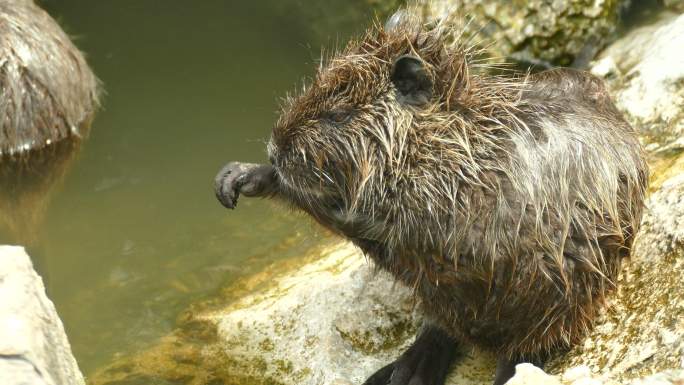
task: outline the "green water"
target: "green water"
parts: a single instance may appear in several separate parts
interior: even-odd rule
[[[64,322],[77,360],[86,375],[120,355],[139,350],[173,328],[176,317],[185,307],[276,259],[293,255],[320,238],[311,222],[269,202],[242,199],[236,211],[224,210],[213,197],[212,180],[219,167],[229,160],[265,162],[265,144],[276,116],[277,100],[314,69],[322,45],[330,47],[367,23],[370,11],[363,1],[338,0],[325,2],[287,0],[229,1],[78,0],[56,1],[45,0],[41,4],[60,22],[84,52],[104,86],[103,110],[96,116],[91,135],[58,192],[53,197],[31,253]]]

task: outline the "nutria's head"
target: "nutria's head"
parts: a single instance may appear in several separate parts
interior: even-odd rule
[[[298,201],[314,201],[319,205],[332,205],[341,210],[369,209],[370,200],[382,199],[384,194],[392,194],[392,183],[402,183],[399,176],[411,162],[418,162],[407,142],[414,141],[413,134],[441,112],[454,109],[453,101],[466,98],[470,52],[454,38],[454,28],[445,21],[440,24],[427,25],[413,12],[401,11],[391,18],[385,26],[375,25],[361,38],[350,42],[347,47],[322,64],[311,83],[297,96],[286,99],[280,118],[273,130],[269,148],[269,156],[284,184]]]
[[[297,96],[288,98],[273,132],[269,145],[269,155],[286,190],[298,206],[308,207],[310,212],[337,210],[349,220],[368,215],[372,223],[396,221],[388,211],[400,209],[396,207],[381,207],[383,201],[392,200],[398,195],[409,195],[415,200],[440,189],[437,178],[426,178],[416,186],[419,177],[435,170],[436,163],[445,163],[444,159],[436,159],[440,144],[432,139],[447,127],[464,120],[487,115],[488,102],[497,98],[502,86],[483,86],[488,77],[478,75],[472,70],[481,65],[474,59],[476,52],[458,37],[461,29],[446,18],[434,24],[424,22],[415,11],[400,11],[383,26],[376,24],[362,38],[350,42],[347,47],[322,64],[311,83]],[[445,146],[446,151],[455,151],[456,146]],[[405,208],[405,215],[414,215],[409,208]],[[433,196],[424,202],[440,201]]]

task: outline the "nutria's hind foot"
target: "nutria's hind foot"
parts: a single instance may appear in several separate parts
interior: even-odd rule
[[[498,358],[495,379],[492,385],[503,385],[515,375],[515,367],[519,364],[525,362],[529,362],[538,367],[543,369],[544,363],[547,360],[544,358],[539,358],[531,360],[527,359],[512,359],[505,357],[507,358]]]
[[[382,368],[365,381],[363,385],[444,385],[449,369],[457,354],[458,343],[451,337],[435,326],[426,324],[410,348],[405,352],[394,362]]]
[[[236,207],[238,198],[240,194],[248,196],[259,196],[268,194],[275,189],[276,181],[275,171],[273,166],[247,163],[231,162],[222,168],[215,178],[214,184],[216,197],[225,207],[232,209]]]

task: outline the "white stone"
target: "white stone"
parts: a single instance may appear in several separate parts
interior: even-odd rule
[[[563,380],[566,382],[572,382],[576,381],[580,379],[587,378],[591,377],[591,372],[590,367],[583,365],[571,368],[567,370],[563,374]]]
[[[525,363],[516,365],[515,374],[505,385],[561,385],[561,382],[555,377],[547,374],[541,369],[529,363]]]
[[[63,326],[51,301],[47,298],[42,280],[34,270],[29,257],[21,247],[0,246],[0,385],[84,385],[85,383],[72,354]]]
[[[684,134],[684,93],[680,84],[684,79],[684,15],[676,17],[666,18],[655,24],[633,30],[604,51],[599,59],[594,62],[590,71],[599,76],[617,75],[617,80],[611,81],[618,105],[645,134],[663,134],[656,129],[667,127],[670,134],[679,135]]]

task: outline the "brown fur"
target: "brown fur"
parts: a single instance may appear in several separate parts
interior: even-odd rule
[[[5,0],[0,3],[0,242],[7,242],[29,244],[34,240],[36,229],[41,220],[49,198],[49,192],[60,181],[72,162],[82,140],[88,133],[91,120],[98,106],[98,82],[82,55],[55,21],[44,11],[28,0]]]
[[[30,151],[39,150],[61,140],[84,137],[87,133],[91,117],[98,105],[98,93],[97,80],[82,55],[55,21],[44,11],[29,1],[8,0],[0,3],[0,119],[0,158],[26,156]]]
[[[298,96],[287,99],[268,148],[280,184],[279,195],[310,214],[322,224],[354,241],[380,267],[414,289],[428,318],[454,336],[509,357],[535,357],[576,342],[587,332],[614,286],[622,258],[627,256],[640,220],[648,172],[635,132],[620,116],[600,80],[587,73],[560,69],[533,75],[491,76],[477,51],[461,40],[458,27],[448,20],[427,25],[413,13],[388,30],[377,25],[322,65],[311,85]],[[394,60],[407,53],[423,59],[434,85],[429,105],[418,107],[402,105],[390,77]]]

